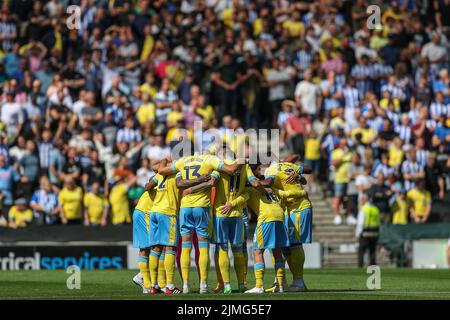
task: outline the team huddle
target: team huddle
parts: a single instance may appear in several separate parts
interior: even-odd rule
[[[199,293],[208,293],[208,273],[210,266],[209,244],[215,244],[215,267],[217,283],[214,293],[231,294],[229,245],[232,251],[239,292],[252,293],[306,291],[303,279],[303,268],[305,257],[302,244],[312,242],[312,206],[302,185],[306,183],[302,175],[311,171],[297,162],[296,156],[268,165],[250,164],[246,161],[225,157],[226,147],[216,155],[188,155],[174,161],[164,159],[152,167],[155,173],[146,186],[146,192],[141,196],[133,214],[133,246],[140,249],[138,262],[140,273],[132,279],[143,288],[143,293],[159,294],[191,293],[189,282],[192,246],[196,249],[196,261],[200,282]],[[257,225],[254,233],[253,246],[254,269],[256,284],[253,289],[247,290],[247,277],[248,256],[247,252],[248,216],[249,210],[257,216]],[[273,258],[276,278],[271,288],[264,289],[265,264],[263,255],[265,250],[270,250]],[[182,290],[176,288],[174,279],[177,260],[182,281]],[[285,271],[286,261],[293,276],[293,282],[288,286]]]

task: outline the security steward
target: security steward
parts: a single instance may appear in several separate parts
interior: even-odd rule
[[[358,266],[363,268],[364,262],[364,256],[367,250],[369,254],[370,265],[376,265],[376,248],[379,236],[380,218],[380,210],[371,202],[368,194],[364,193],[361,200],[362,205],[359,211],[357,220],[356,231],[356,238],[359,242],[358,259]]]

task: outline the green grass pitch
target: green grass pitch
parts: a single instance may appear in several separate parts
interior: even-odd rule
[[[358,299],[362,300],[375,299],[450,299],[450,270],[381,269],[381,290],[368,290],[366,286],[368,275],[365,269],[320,269],[320,270],[305,270],[305,281],[310,291],[303,293],[293,293],[252,295],[236,293],[230,295],[216,294],[199,295],[194,293],[187,295],[143,295],[141,289],[132,283],[131,279],[137,272],[132,270],[81,270],[81,290],[68,290],[66,284],[68,275],[65,270],[47,271],[0,271],[0,300],[7,299],[214,299],[218,300],[223,299],[237,300],[244,299],[298,299],[307,300],[330,299]],[[266,270],[265,285],[269,287],[274,275],[272,270]],[[196,290],[198,281],[196,272],[192,270],[191,279],[191,287]],[[215,273],[211,270],[209,283],[212,290],[215,280]],[[254,283],[253,272],[249,272],[248,279],[249,287],[253,287]],[[235,275],[232,273],[233,289],[236,289]],[[288,281],[292,277],[288,273]]]

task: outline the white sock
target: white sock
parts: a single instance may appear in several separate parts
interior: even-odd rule
[[[176,287],[175,286],[174,284],[167,284],[166,287],[167,289],[172,290]]]
[[[224,286],[225,289],[230,289],[231,287],[230,283],[225,283]]]

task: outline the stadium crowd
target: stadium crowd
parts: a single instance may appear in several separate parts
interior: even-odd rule
[[[384,223],[426,223],[435,202],[450,201],[450,56],[450,0],[423,1],[415,0],[369,1],[381,8],[380,21],[368,27],[367,1],[323,0],[319,1],[255,0],[162,1],[84,0],[12,1],[2,0],[0,24],[0,184],[2,215],[0,224],[18,228],[30,224],[81,223],[97,225],[129,223],[131,208],[144,191],[145,184],[153,174],[150,166],[168,155],[181,136],[192,138],[194,120],[203,120],[203,129],[240,130],[247,128],[281,128],[280,144],[283,149],[300,155],[315,172],[308,181],[309,191],[316,192],[321,182],[329,182],[334,196],[335,224],[344,223],[341,214],[345,211],[347,224],[355,224],[360,195],[367,191],[382,214]],[[68,27],[66,7],[73,4],[81,7],[81,19],[76,28]]]

